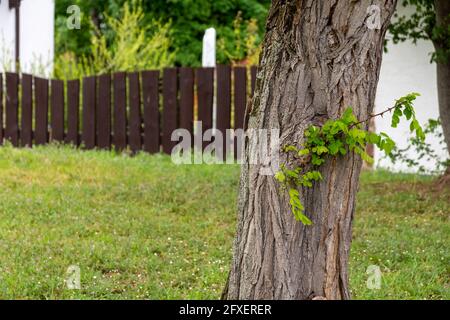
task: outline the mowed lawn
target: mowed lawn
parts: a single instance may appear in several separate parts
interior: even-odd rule
[[[235,228],[239,167],[234,165],[194,165],[174,166],[168,157],[159,155],[151,156],[142,154],[134,157],[99,151],[88,152],[53,146],[29,150],[0,147],[0,299],[219,299],[228,271]],[[354,299],[450,299],[450,191],[438,193],[432,189],[431,178],[383,172],[363,173],[359,192],[350,267],[351,286]],[[81,274],[81,290],[69,290],[65,283],[67,268],[72,265],[80,266]],[[382,273],[382,284],[379,290],[367,289],[367,268],[371,265],[380,266]]]

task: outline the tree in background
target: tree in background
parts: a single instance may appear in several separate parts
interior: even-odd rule
[[[393,42],[396,43],[411,39],[414,43],[421,39],[426,40],[432,40],[435,50],[432,54],[432,62],[436,62],[437,66],[437,79],[440,119],[443,129],[445,141],[450,154],[450,0],[403,0],[403,6],[411,6],[415,8],[415,12],[410,16],[397,16],[389,30],[393,37]]]
[[[122,71],[131,71],[147,69],[162,68],[173,65],[175,53],[170,51],[171,36],[170,23],[162,23],[154,19],[145,21],[141,1],[133,1],[124,5],[120,10],[120,15],[116,17],[105,15],[101,26],[92,25],[93,32],[89,43],[90,53],[81,53],[77,56],[74,52],[68,51],[56,57],[54,67],[54,76],[61,79],[79,78],[83,76]]]
[[[239,11],[233,23],[233,34],[227,37],[221,37],[218,41],[217,45],[218,49],[219,60],[227,61],[234,65],[242,64],[255,65],[259,64],[260,44],[261,40],[259,36],[259,29],[256,19],[251,19],[245,22],[242,18],[242,13]]]
[[[159,21],[164,24],[171,21],[172,42],[170,48],[171,52],[175,52],[175,64],[186,66],[198,66],[201,62],[202,41],[205,30],[210,27],[216,27],[218,40],[223,39],[229,51],[234,50],[231,48],[235,32],[233,22],[237,14],[241,11],[241,17],[245,22],[252,21],[257,25],[256,32],[256,38],[261,40],[265,21],[270,0],[181,0],[175,1],[154,0],[143,2],[144,16],[144,24],[152,25],[151,21]],[[122,7],[127,1],[123,0],[87,1],[83,0],[57,0],[56,5],[56,55],[61,55],[71,51],[78,57],[91,54],[90,42],[92,30],[90,20],[106,37],[111,36],[112,31],[110,26],[106,23],[106,15],[118,19]],[[68,30],[66,26],[67,7],[74,4],[78,5],[83,13],[81,30]],[[218,60],[221,64],[230,62],[229,56],[223,52],[218,52]]]

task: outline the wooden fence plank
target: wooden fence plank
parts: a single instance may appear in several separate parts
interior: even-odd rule
[[[20,134],[21,146],[28,147],[32,147],[33,135],[32,125],[33,121],[32,119],[33,113],[33,77],[28,74],[22,74],[21,85],[22,85],[21,122],[21,129]]]
[[[48,114],[49,92],[49,83],[47,79],[40,78],[34,77],[35,93],[35,105],[36,109],[35,114],[35,134],[34,136],[36,145],[40,145],[48,143]]]
[[[129,143],[131,151],[135,153],[136,152],[142,150],[142,123],[141,108],[140,89],[139,72],[128,73],[129,89],[129,106],[130,110],[129,123]]]
[[[3,145],[4,130],[3,125],[3,76],[0,72],[0,145]]]
[[[78,146],[80,142],[79,135],[79,117],[80,95],[80,80],[71,80],[67,82],[67,113],[68,111],[67,120],[67,131],[66,142]]]
[[[234,70],[234,129],[244,129],[244,122],[245,112],[247,100],[247,74],[246,67],[235,67]]]
[[[217,130],[221,132],[222,136],[223,160],[226,160],[228,146],[230,143],[230,138],[226,130],[231,128],[231,67],[227,65],[217,65],[217,111],[216,126]]]
[[[197,83],[198,110],[198,120],[202,122],[202,129],[203,133],[212,128],[213,122],[212,123],[213,107],[214,83],[214,68],[198,68],[196,77]],[[203,141],[203,149],[211,142]]]
[[[83,78],[83,94],[82,131],[82,141],[86,149],[91,149],[95,148],[96,144],[96,77],[94,76]]]
[[[258,68],[257,66],[251,66],[250,73],[251,71],[251,95],[252,97],[255,89],[256,82],[256,79]]]
[[[179,69],[180,98],[180,128],[188,130],[192,137],[193,130],[194,112],[194,70],[191,68],[184,67]]]
[[[160,150],[160,132],[159,95],[159,71],[144,71],[141,76],[142,78],[142,84],[144,108],[144,151],[151,153],[158,153]]]
[[[126,100],[126,74],[122,72],[113,74],[114,100],[113,142],[116,150],[120,151],[126,148],[127,144],[127,123]]]
[[[173,131],[177,129],[177,68],[166,68],[163,72],[163,131],[162,138],[163,152],[170,154],[176,142],[171,141],[171,136]]]
[[[6,117],[5,138],[11,142],[13,146],[18,146],[19,138],[18,113],[18,96],[19,78],[18,74],[14,73],[6,73]]]
[[[52,141],[63,142],[64,140],[64,125],[65,121],[64,112],[64,82],[61,80],[51,80],[50,85],[51,83],[51,137]]]
[[[246,109],[247,97],[247,67],[235,67],[234,70],[234,129],[244,129],[245,113]],[[240,152],[237,139],[235,136],[234,141],[234,151],[235,159],[239,158],[238,157],[238,151]]]
[[[96,115],[97,125],[96,123],[97,131],[97,147],[103,149],[111,149],[111,76],[108,74],[98,76],[97,114]]]

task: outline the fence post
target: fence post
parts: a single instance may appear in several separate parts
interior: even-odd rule
[[[116,151],[120,151],[126,148],[127,142],[127,128],[126,105],[126,75],[124,72],[114,73],[113,77],[114,114],[113,137],[113,141]]]
[[[34,77],[35,91],[35,102],[36,106],[35,121],[35,145],[41,145],[48,143],[48,102],[49,84],[47,79],[40,78]]]
[[[198,120],[202,122],[203,133],[212,128],[213,105],[214,87],[214,68],[198,68],[196,77],[197,83],[198,110]],[[202,150],[210,143],[204,140]]]
[[[111,145],[111,77],[109,74],[105,74],[98,77],[98,84],[97,107],[96,117],[97,137],[97,147],[101,149],[110,149]]]
[[[128,73],[129,89],[129,143],[131,151],[135,153],[142,149],[142,125],[141,106],[140,91],[140,87],[139,72]]]
[[[0,72],[0,146],[3,145],[4,130],[3,125],[3,76]]]
[[[86,149],[94,149],[96,145],[96,77],[94,76],[83,78],[83,106],[82,121],[83,119],[82,128],[82,140]]]
[[[32,125],[33,121],[32,117],[33,113],[33,88],[33,77],[28,74],[22,74],[21,85],[22,83],[22,97],[21,130],[20,132],[21,146],[28,147],[32,147],[33,137]]]
[[[257,66],[251,66],[250,72],[251,74],[251,95],[252,97],[255,89],[256,82],[256,79],[258,68]]]
[[[192,68],[183,67],[179,69],[179,73],[180,95],[180,128],[188,130],[192,138],[193,133],[194,109],[194,72]]]
[[[142,78],[142,83],[144,110],[144,151],[151,153],[158,153],[160,150],[160,124],[159,101],[159,71],[144,71],[141,76]]]
[[[64,82],[61,80],[51,80],[51,137],[52,141],[63,142],[64,140]]]
[[[226,65],[217,65],[217,118],[216,122],[217,129],[222,133],[223,139],[221,142],[223,150],[223,160],[226,160],[227,156],[228,147],[230,144],[230,138],[227,133],[227,129],[231,129],[231,67]]]
[[[67,82],[67,113],[68,111],[67,122],[68,126],[67,131],[66,142],[71,143],[76,146],[78,146],[80,142],[79,135],[79,119],[80,97],[80,80],[71,80]]]
[[[18,74],[14,73],[6,73],[6,90],[7,94],[6,99],[6,119],[5,138],[11,142],[13,146],[18,146],[19,139],[18,116],[18,93],[19,79]]]
[[[178,90],[177,81],[177,68],[166,68],[163,72],[163,132],[162,136],[163,148],[163,152],[167,154],[171,153],[172,149],[176,142],[171,141],[171,136],[173,131],[177,129],[178,103],[177,94]]]

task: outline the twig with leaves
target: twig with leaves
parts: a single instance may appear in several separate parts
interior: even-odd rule
[[[353,112],[352,108],[347,108],[340,118],[326,121],[323,126],[319,127],[312,125],[305,132],[305,140],[301,147],[290,145],[282,147],[284,152],[293,154],[295,158],[299,160],[296,166],[292,169],[283,164],[275,177],[288,192],[291,209],[296,219],[306,225],[311,225],[312,221],[306,216],[304,207],[300,199],[299,187],[311,188],[314,182],[322,180],[322,175],[319,170],[329,157],[345,156],[349,151],[360,155],[363,160],[369,163],[373,163],[373,158],[366,151],[367,144],[374,144],[388,156],[395,146],[395,142],[385,133],[370,132],[363,128],[363,124],[376,117],[380,117],[389,112],[393,112],[391,126],[396,129],[403,115],[410,123],[410,130],[415,133],[417,139],[424,140],[425,134],[416,117],[413,102],[419,95],[418,93],[411,93],[397,100],[393,106],[380,113],[371,115],[367,120],[359,121]]]

